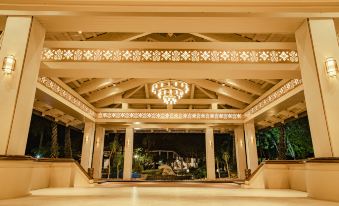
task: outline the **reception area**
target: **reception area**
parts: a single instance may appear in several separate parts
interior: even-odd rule
[[[231,1],[177,0],[173,1],[151,0],[140,1],[48,0],[0,0],[0,59],[2,67],[0,75],[0,205],[147,205],[223,205],[228,204],[251,205],[339,205],[339,110],[338,27],[339,2],[314,0],[307,1],[259,0]]]

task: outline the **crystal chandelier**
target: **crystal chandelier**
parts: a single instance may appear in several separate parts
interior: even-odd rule
[[[162,80],[157,82],[152,85],[152,93],[154,93],[158,98],[163,100],[165,104],[176,104],[178,100],[182,98],[184,94],[186,94],[189,90],[189,86],[186,82],[179,80],[174,80],[168,79],[170,80]]]

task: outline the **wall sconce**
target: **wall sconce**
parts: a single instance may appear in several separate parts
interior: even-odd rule
[[[332,57],[328,57],[330,58],[327,58],[325,62],[326,66],[327,73],[329,77],[336,77],[338,69],[338,66],[336,60]]]
[[[16,61],[13,55],[9,55],[9,56],[4,57],[2,68],[3,71],[5,75],[10,74],[15,70],[15,65]]]

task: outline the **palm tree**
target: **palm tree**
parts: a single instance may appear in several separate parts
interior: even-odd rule
[[[216,160],[216,164],[217,168],[218,178],[222,177],[220,175],[220,166],[219,165],[220,159],[217,155],[215,158]]]
[[[282,124],[280,124],[279,127],[280,131],[280,135],[278,147],[278,159],[281,160],[285,160],[286,158],[286,150],[287,152],[286,143],[285,126]]]
[[[116,159],[115,157],[117,166],[116,169],[117,167],[117,179],[119,179],[119,173],[121,164],[122,165],[124,158],[123,154],[119,153],[116,155]]]
[[[230,154],[228,152],[224,151],[222,157],[225,162],[225,166],[226,166],[225,170],[227,171],[228,175],[229,179],[230,178],[230,174],[229,165]]]
[[[115,155],[116,155],[119,150],[121,146],[118,140],[118,134],[116,134],[114,138],[113,142],[111,142],[109,146],[110,146],[110,152],[108,166],[108,174],[107,179],[111,178],[110,177],[111,167],[111,161],[114,160]]]
[[[70,129],[71,128],[67,127],[65,133],[65,142],[64,140],[65,144],[64,148],[65,152],[65,158],[72,158],[72,149],[71,144]]]
[[[59,154],[58,149],[57,134],[58,136],[57,127],[57,123],[53,122],[52,124],[52,128],[51,143],[51,158],[57,158]]]

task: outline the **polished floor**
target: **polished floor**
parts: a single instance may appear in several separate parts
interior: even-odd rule
[[[232,188],[233,186],[220,187],[216,186],[204,187],[187,187],[183,186],[179,187],[156,186],[140,187],[121,185],[116,186],[108,185],[103,185],[93,188],[50,188],[33,191],[31,196],[13,199],[0,200],[0,206],[88,206],[90,205],[97,206],[186,206],[194,205],[195,206],[224,206],[228,205],[241,206],[254,206],[258,205],[263,206],[300,206],[304,205],[311,206],[330,206],[339,205],[339,203],[316,200],[308,198],[306,193],[290,190],[274,190],[248,189]]]

